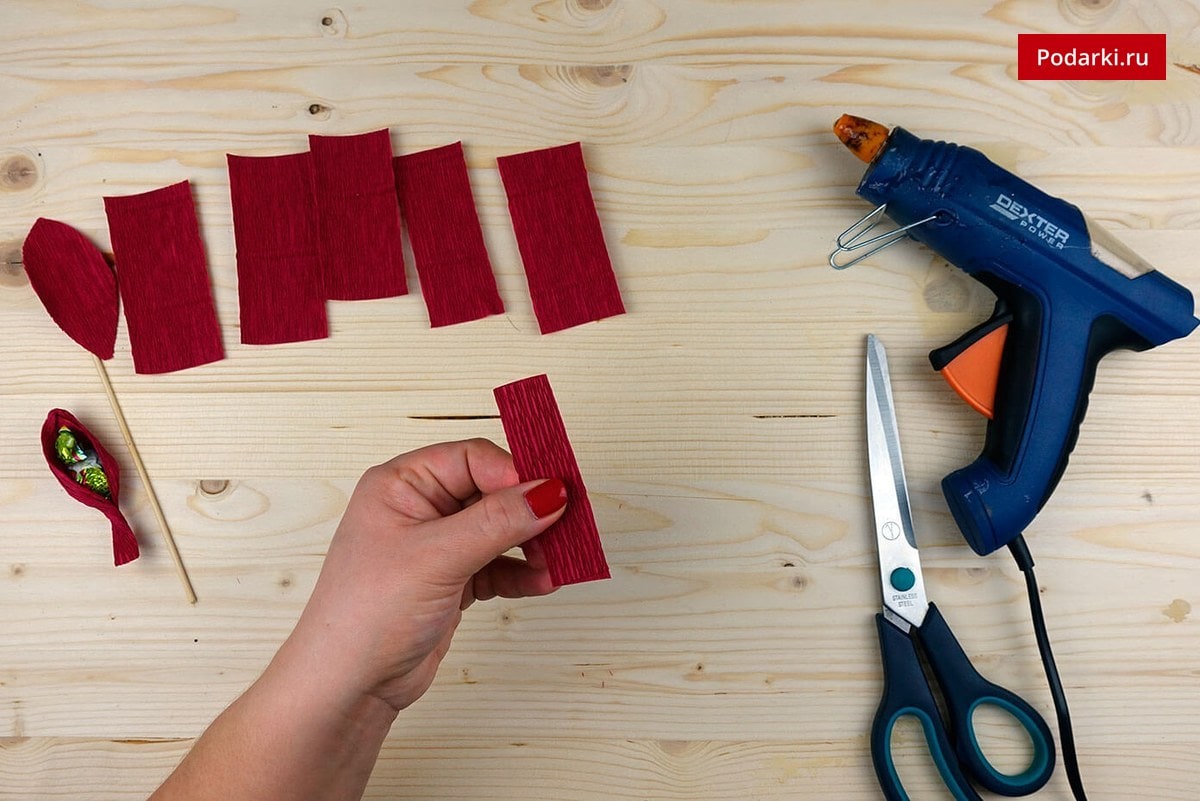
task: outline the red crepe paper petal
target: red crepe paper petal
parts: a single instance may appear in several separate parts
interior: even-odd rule
[[[568,495],[566,511],[558,521],[533,540],[544,552],[554,586],[558,586],[610,578],[610,573],[599,537],[590,502],[547,377],[544,373],[496,388],[494,393],[511,453],[521,482],[557,476],[566,484]]]
[[[56,324],[76,342],[101,359],[113,357],[118,324],[118,296],[115,274],[97,247],[75,228],[55,220],[39,217],[23,244],[23,262],[30,284]]]
[[[438,148],[393,159],[397,191],[404,221],[412,246],[422,293],[428,310],[431,327],[445,326],[501,313],[504,309],[490,264],[472,194],[461,141]]]
[[[54,409],[49,412],[41,430],[41,443],[44,456],[52,472],[69,495],[81,503],[101,511],[111,524],[114,565],[119,566],[138,558],[140,552],[136,536],[119,508],[120,472],[118,463],[95,436],[70,412],[60,409]],[[77,482],[74,476],[56,457],[54,445],[60,426],[66,426],[87,439],[96,453],[107,476],[111,498],[104,498],[85,486]]]
[[[137,195],[104,198],[116,264],[120,294],[125,310],[135,371],[142,374],[165,373],[219,360],[224,356],[190,184],[186,181]]]
[[[580,143],[576,143],[499,158],[498,165],[508,199],[510,214],[529,286],[533,308],[543,335],[625,312],[589,186]]]
[[[320,339],[329,336],[317,243],[316,212],[313,203],[311,157],[310,153],[263,157],[227,155],[237,262],[241,336],[242,344],[262,345]]]
[[[407,294],[401,239],[400,217],[395,188],[389,130],[346,136],[310,135],[314,193],[318,222],[318,239],[326,298],[334,300],[357,300],[389,297]]]

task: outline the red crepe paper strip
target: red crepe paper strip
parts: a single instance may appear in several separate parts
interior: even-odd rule
[[[334,300],[357,300],[389,297],[407,294],[401,239],[400,217],[395,188],[389,130],[346,136],[310,135],[314,195],[318,224],[318,237],[326,298]]]
[[[316,229],[316,211],[313,204],[311,155],[307,153],[265,157],[227,156],[237,263],[241,343],[253,345],[274,344],[327,338],[328,330]]]
[[[77,230],[66,224],[52,219],[38,218],[23,245],[23,262],[30,284],[56,324],[75,341],[102,360],[113,357],[118,325],[118,294],[115,274],[97,247]]]
[[[489,260],[473,198],[461,142],[393,159],[396,185],[403,218],[412,247],[420,284],[432,327],[451,325],[500,313],[504,310]]]
[[[142,374],[166,373],[219,360],[224,356],[190,184],[186,181],[137,195],[104,198],[121,297],[125,310],[135,371]]]
[[[529,288],[533,307],[542,335],[625,312],[589,186],[580,143],[576,143],[499,158],[498,163]]]
[[[49,412],[41,430],[41,443],[44,456],[52,472],[68,494],[81,503],[101,511],[111,524],[114,565],[119,566],[138,558],[140,552],[137,540],[132,529],[119,509],[120,472],[118,463],[93,434],[69,412],[61,409],[54,409]],[[86,439],[96,454],[107,476],[110,498],[105,498],[77,481],[71,471],[58,460],[54,446],[60,426],[66,426]]]
[[[610,573],[599,537],[591,505],[547,377],[544,373],[496,388],[494,393],[511,453],[521,481],[557,477],[566,484],[568,495],[566,511],[558,521],[535,539],[545,555],[553,585],[558,586],[610,578]]]

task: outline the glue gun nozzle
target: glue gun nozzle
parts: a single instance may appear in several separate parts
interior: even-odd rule
[[[871,120],[847,114],[843,114],[834,124],[833,129],[839,140],[861,160],[870,163],[882,148],[886,142],[890,132],[888,128]]]

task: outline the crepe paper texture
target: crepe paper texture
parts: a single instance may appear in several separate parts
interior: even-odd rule
[[[224,356],[190,184],[186,181],[137,195],[104,198],[121,299],[125,310],[135,371],[142,374],[166,373],[220,360]]]
[[[30,284],[56,324],[76,342],[102,360],[113,357],[118,325],[119,306],[116,278],[112,268],[95,245],[73,227],[52,219],[38,218],[23,244],[23,262]]]
[[[610,578],[610,573],[600,540],[590,502],[547,376],[542,374],[496,388],[494,392],[508,444],[521,482],[556,476],[566,484],[568,496],[566,511],[558,521],[535,539],[544,553],[554,586],[559,586]]]
[[[498,165],[508,199],[509,210],[529,286],[533,308],[543,335],[625,312],[589,185],[580,143],[576,143],[498,158]]]
[[[389,130],[385,129],[373,132],[346,136],[310,135],[314,197],[317,215],[318,244],[322,267],[325,298],[335,300],[359,300],[399,296],[407,293],[401,238],[400,216],[396,195]]]
[[[67,493],[72,498],[103,513],[111,525],[114,566],[119,566],[138,558],[140,552],[137,540],[132,529],[119,509],[120,471],[118,463],[93,434],[71,413],[62,409],[53,409],[48,414],[41,430],[41,441],[43,453],[51,471]],[[60,426],[66,426],[78,435],[83,437],[95,452],[106,474],[110,497],[105,498],[83,484],[79,483],[69,469],[59,461],[55,453],[55,443]]]
[[[461,141],[441,147],[393,159],[396,185],[403,219],[411,244],[422,293],[427,307],[431,327],[441,327],[502,313],[504,309],[495,281],[474,202]]]
[[[313,198],[311,156],[308,152],[287,155],[256,157],[227,154],[237,266],[241,338],[242,344],[263,345],[321,339],[329,336],[317,240],[317,217]]]

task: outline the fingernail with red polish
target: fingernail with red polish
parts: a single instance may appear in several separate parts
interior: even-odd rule
[[[542,482],[525,493],[524,497],[528,507],[533,515],[539,519],[550,515],[562,508],[567,503],[567,492],[565,484],[559,479],[553,478]]]

